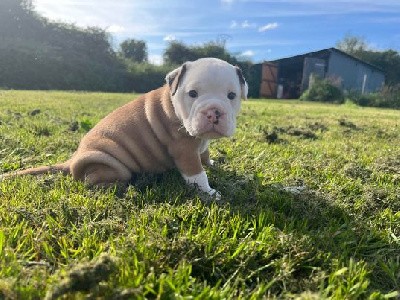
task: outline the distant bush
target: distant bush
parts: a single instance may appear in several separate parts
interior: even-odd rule
[[[147,63],[139,63],[127,62],[127,66],[128,78],[129,82],[127,84],[129,90],[138,93],[144,93],[157,88],[161,86],[165,83],[165,78],[168,73],[178,66],[166,65],[155,65]]]
[[[380,92],[368,94],[363,94],[356,92],[348,92],[347,98],[352,102],[360,106],[369,107],[395,108],[400,108],[400,84],[392,86],[385,86]]]
[[[125,60],[125,64],[127,67],[128,78],[128,82],[126,85],[126,89],[138,93],[144,93],[149,91],[160,87],[165,84],[165,78],[168,73],[180,65],[175,64],[171,64],[155,65],[148,63],[136,63],[129,60]],[[250,67],[250,63],[246,62],[239,62],[238,65],[241,68],[246,79],[251,76],[248,75]]]
[[[311,101],[327,102],[338,103],[344,103],[344,96],[342,91],[328,79],[323,79],[315,78],[315,80],[311,87],[308,89],[301,95],[300,100]]]
[[[206,43],[202,45],[189,46],[181,42],[177,41],[171,41],[164,52],[164,61],[168,64],[178,65],[182,64],[187,61],[193,61],[199,59],[199,58],[212,57],[218,58],[227,61],[235,66],[239,62],[236,57],[230,54],[225,47],[224,43],[212,41]]]

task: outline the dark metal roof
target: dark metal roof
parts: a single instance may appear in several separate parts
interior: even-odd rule
[[[350,58],[363,64],[368,66],[373,69],[380,72],[384,73],[384,71],[380,68],[362,60],[346,53],[336,48],[332,47],[332,48],[323,49],[321,50],[307,53],[279,59],[268,62],[277,63],[284,60],[297,59],[301,59],[305,57],[317,57],[325,55],[330,55],[330,53],[335,52]]]

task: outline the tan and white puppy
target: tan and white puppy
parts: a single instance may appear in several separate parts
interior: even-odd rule
[[[188,62],[166,75],[167,85],[143,95],[112,112],[102,120],[83,137],[77,150],[69,160],[57,165],[40,167],[4,174],[3,178],[16,175],[37,174],[60,171],[72,175],[74,179],[87,181],[89,184],[102,185],[119,182],[126,183],[130,181],[133,173],[159,173],[176,167],[188,184],[195,185],[202,191],[219,199],[221,195],[210,187],[207,176],[202,166],[211,164],[208,148],[209,140],[233,135],[236,125],[236,117],[241,107],[241,98],[247,99],[247,85],[239,68],[219,59],[205,58],[192,62]]]

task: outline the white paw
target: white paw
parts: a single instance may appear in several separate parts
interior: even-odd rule
[[[217,191],[209,186],[208,179],[205,171],[204,170],[198,174],[191,176],[187,176],[184,174],[182,174],[183,177],[188,184],[196,186],[199,190],[207,194],[213,199],[217,200],[217,201],[221,200],[221,194]]]
[[[216,165],[215,164],[215,160],[211,159],[209,161],[209,165],[212,166]]]
[[[216,189],[210,189],[212,190],[208,191],[208,193],[211,197],[217,201],[220,201],[221,199],[221,193],[215,190]]]

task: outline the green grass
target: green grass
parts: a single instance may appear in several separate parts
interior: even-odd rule
[[[398,298],[400,289],[400,111],[364,108],[348,105],[332,105],[292,101],[252,100],[244,103],[235,138],[212,142],[211,153],[218,165],[207,170],[212,186],[222,192],[223,199],[220,203],[203,202],[195,191],[185,185],[178,172],[172,171],[160,176],[138,176],[125,192],[117,188],[93,189],[62,175],[28,176],[0,182],[0,299],[55,299],[62,294],[65,299],[229,299],[236,298],[251,299],[274,298],[297,299],[381,299]],[[125,94],[0,91],[0,172],[62,161],[70,156],[85,133],[105,115],[134,96]]]

